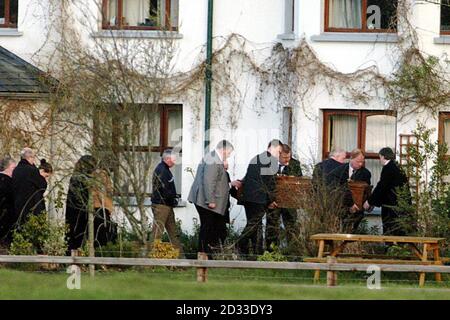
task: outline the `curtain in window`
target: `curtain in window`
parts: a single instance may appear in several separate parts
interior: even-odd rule
[[[449,149],[446,153],[450,155],[450,119],[446,119],[445,121],[444,119],[444,142],[448,144],[447,145]]]
[[[366,129],[365,152],[378,153],[381,148],[385,147],[389,147],[395,150],[396,140],[396,119],[394,116],[382,115],[375,115],[366,117]]]
[[[361,15],[362,9],[361,4],[362,0],[329,0],[329,27],[338,28],[362,28],[362,20]]]
[[[356,116],[346,115],[335,115],[330,117],[330,141],[330,150],[335,147],[350,151],[357,147],[358,127],[358,119]]]
[[[149,17],[149,0],[124,0],[123,3],[123,15],[126,19],[126,23],[130,26],[139,26],[145,23],[145,19]]]

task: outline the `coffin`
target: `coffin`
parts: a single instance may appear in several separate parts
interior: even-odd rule
[[[305,203],[311,195],[312,185],[311,178],[307,177],[285,176],[276,176],[276,201],[279,208],[299,208],[303,207]]]
[[[356,205],[362,210],[364,202],[368,199],[370,195],[372,190],[372,186],[368,185],[366,182],[349,180],[348,185],[352,193],[353,200]]]

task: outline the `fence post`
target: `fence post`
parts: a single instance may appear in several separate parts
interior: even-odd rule
[[[328,270],[327,273],[327,287],[333,287],[337,285],[337,272],[333,270]],[[327,259],[327,264],[335,264],[337,261],[336,257],[328,256]]]
[[[208,276],[208,271],[206,267],[198,267],[197,270],[197,281],[200,282],[207,282]],[[208,257],[206,253],[202,252],[198,252],[198,260],[208,260]]]

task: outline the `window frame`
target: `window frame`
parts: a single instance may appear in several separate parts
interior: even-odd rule
[[[117,122],[121,119],[112,119],[112,132],[111,136],[113,152],[117,154],[125,152],[144,152],[153,153],[158,152],[161,157],[165,149],[174,149],[175,146],[169,146],[169,113],[175,111],[179,111],[183,112],[183,108],[182,104],[157,104],[159,111],[160,122],[159,141],[159,145],[145,146],[128,146],[119,144],[120,136],[118,133],[120,126]],[[100,143],[99,138],[99,126],[101,126],[101,120],[98,113],[94,112],[93,131],[93,143],[96,149],[100,151],[104,148]],[[119,174],[119,167],[113,163],[109,169],[113,172],[113,179],[120,179]],[[114,196],[127,196],[134,197],[135,193],[124,193],[114,190]],[[136,104],[140,106],[150,106],[150,104]],[[145,196],[150,197],[152,193],[146,192]],[[117,186],[117,180],[114,181],[114,186]],[[182,153],[181,147],[177,152]]]
[[[362,12],[361,20],[362,28],[335,28],[329,26],[329,21],[330,1],[334,0],[325,0],[325,6],[324,11],[325,15],[324,20],[324,32],[335,32],[358,33],[397,33],[397,27],[395,30],[391,29],[368,29],[367,26],[367,0],[361,0],[362,2],[361,8]],[[398,10],[395,14],[398,15]]]
[[[17,28],[17,23],[11,23],[10,18],[11,20],[11,12],[10,8],[11,4],[11,0],[3,0],[5,1],[4,8],[4,16],[5,22],[4,24],[0,24],[0,28]],[[17,10],[17,19],[18,17],[18,8]]]
[[[450,35],[450,30],[442,30],[442,3],[440,3],[440,14],[439,18],[440,24],[439,23],[440,33],[442,35]],[[449,4],[450,6],[450,1]]]
[[[330,125],[330,117],[334,115],[345,115],[356,116],[358,120],[358,126],[357,148],[359,148],[364,152],[365,152],[366,142],[366,135],[367,117],[371,116],[380,115],[385,115],[397,117],[395,111],[385,110],[347,110],[331,109],[327,109],[323,111],[323,127],[322,150],[322,158],[323,160],[327,158],[331,150],[326,150],[328,149],[329,139],[328,133]],[[365,157],[367,159],[378,159],[378,153],[365,153]],[[346,150],[346,158],[350,158],[350,150]],[[395,137],[395,147],[397,143],[397,134]]]
[[[157,30],[178,31],[178,26],[171,26],[171,14],[170,9],[169,10],[165,17],[165,27],[153,26],[125,26],[122,24],[123,20],[123,0],[117,0],[117,18],[119,22],[117,26],[113,26],[109,25],[109,22],[107,18],[108,6],[110,0],[102,0],[102,30],[139,30],[143,31],[148,30]],[[165,2],[165,8],[170,8],[171,6],[172,0],[161,0]]]
[[[444,121],[446,120],[450,120],[450,112],[439,112],[438,134],[438,143],[440,143],[440,144],[445,142],[445,136]],[[450,155],[445,155],[445,159],[450,159]],[[448,144],[449,150],[450,148],[450,144]]]

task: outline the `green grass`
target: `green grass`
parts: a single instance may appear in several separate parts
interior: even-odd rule
[[[209,270],[209,281],[205,283],[197,283],[194,269],[170,271],[163,269],[138,271],[128,270],[121,272],[115,271],[97,272],[93,280],[84,272],[81,281],[81,290],[69,290],[66,286],[66,280],[69,275],[63,272],[30,272],[14,270],[3,268],[0,272],[0,299],[171,299],[324,299],[450,299],[450,280],[446,277],[443,283],[439,284],[429,281],[424,289],[417,288],[417,275],[403,275],[395,274],[382,278],[382,290],[370,290],[366,288],[363,273],[339,273],[339,287],[327,288],[323,281],[320,285],[312,285],[312,272],[297,271],[257,270],[221,270],[215,269]],[[427,276],[431,279],[432,275]]]

